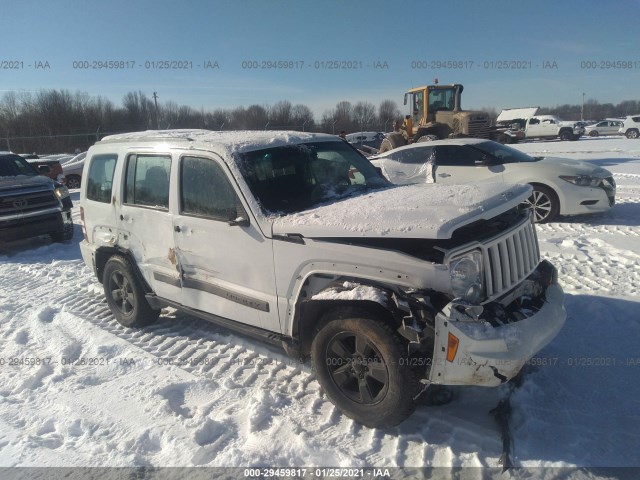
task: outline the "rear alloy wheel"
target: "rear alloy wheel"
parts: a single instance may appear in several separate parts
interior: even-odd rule
[[[103,286],[107,302],[117,321],[125,327],[140,327],[150,324],[158,318],[159,310],[152,309],[145,297],[145,293],[128,260],[121,256],[115,255],[109,259],[105,266],[103,276]]]
[[[626,137],[629,139],[637,139],[639,136],[639,131],[635,129],[631,129],[626,132]]]
[[[320,383],[329,398],[343,413],[366,426],[374,428],[387,428],[397,425],[406,419],[415,409],[414,399],[418,390],[416,376],[406,361],[406,347],[393,329],[384,320],[372,318],[360,312],[353,315],[337,315],[320,330],[313,341],[311,350],[313,365]]]
[[[569,141],[573,139],[573,133],[568,130],[564,130],[562,131],[561,131],[559,136],[560,140],[565,141]]]
[[[557,216],[559,212],[559,202],[555,193],[550,188],[540,185],[532,185],[533,189],[532,195],[524,202],[525,206],[532,209],[533,213],[533,219],[535,223],[545,223],[554,220]]]
[[[66,184],[67,188],[72,189],[76,189],[80,188],[81,184],[81,180],[79,176],[75,175],[71,175],[66,178]]]

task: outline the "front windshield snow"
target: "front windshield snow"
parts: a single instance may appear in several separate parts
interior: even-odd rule
[[[251,191],[267,214],[276,213],[292,213],[308,209],[315,205],[355,194],[371,189],[381,188],[390,185],[364,157],[343,141],[335,142],[319,142],[277,147],[240,154],[239,163],[243,175]]]

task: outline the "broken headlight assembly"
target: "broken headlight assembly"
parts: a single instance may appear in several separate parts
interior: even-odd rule
[[[451,282],[451,289],[455,298],[473,304],[477,304],[484,300],[485,296],[483,277],[483,271],[482,254],[478,249],[453,257],[448,264]]]

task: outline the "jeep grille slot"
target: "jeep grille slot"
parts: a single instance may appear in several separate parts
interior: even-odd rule
[[[531,222],[527,221],[506,235],[491,241],[483,245],[483,250],[487,295],[489,299],[497,297],[509,290],[530,275],[537,266],[540,258],[535,228]]]

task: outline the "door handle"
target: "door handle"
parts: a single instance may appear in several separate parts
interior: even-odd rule
[[[179,233],[180,231],[181,233],[181,227],[177,225],[175,226],[174,227],[174,231]]]
[[[452,175],[445,173],[441,173],[437,175],[440,177],[449,177]]]

